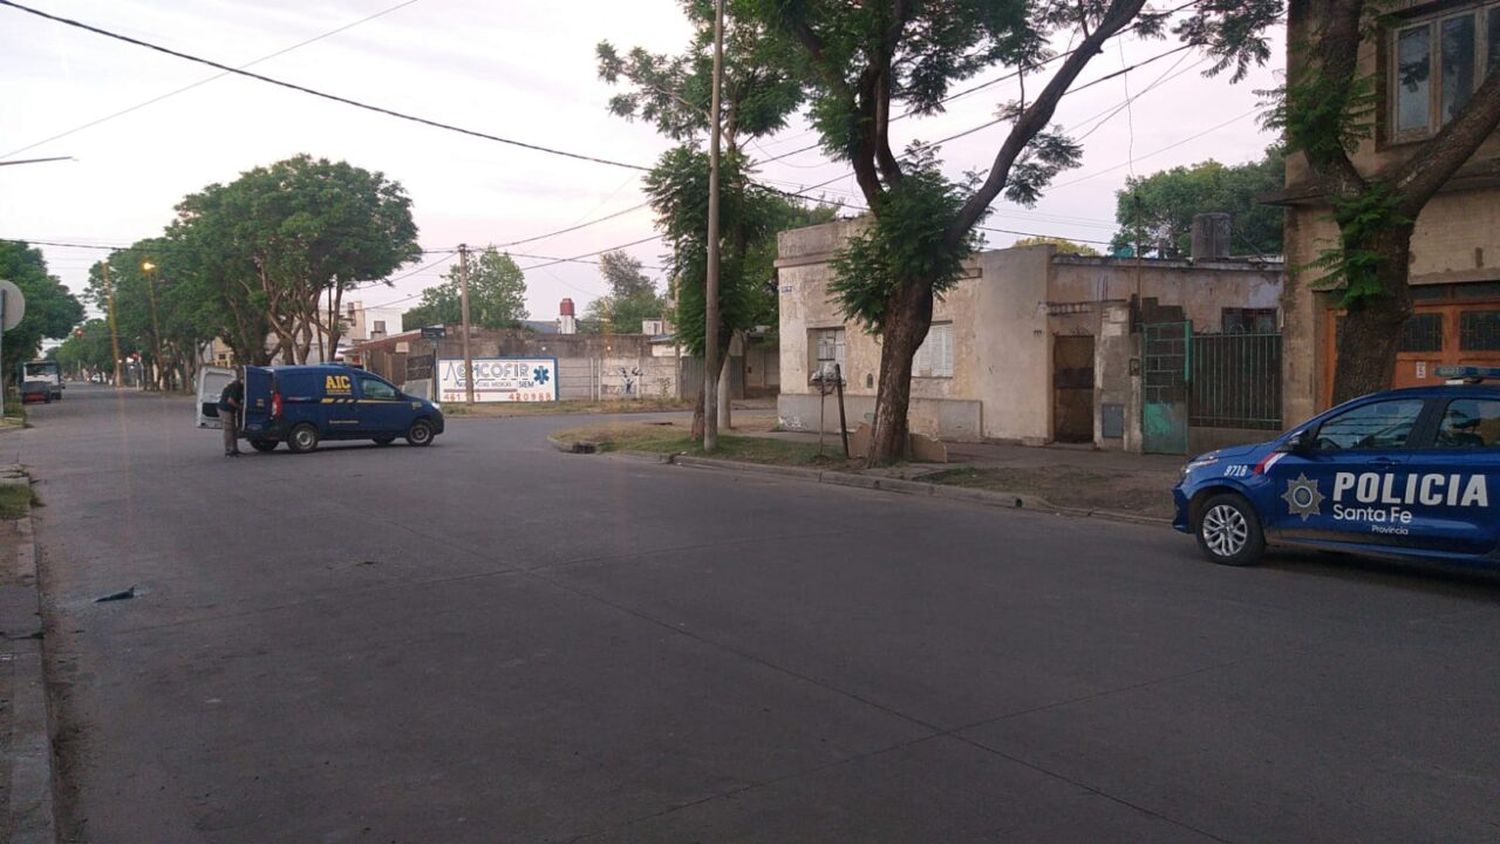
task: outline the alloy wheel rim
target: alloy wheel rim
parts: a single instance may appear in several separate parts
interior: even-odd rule
[[[1231,557],[1243,550],[1248,543],[1249,535],[1249,525],[1243,514],[1233,506],[1221,504],[1210,509],[1203,519],[1201,530],[1203,541],[1215,555],[1221,557]]]

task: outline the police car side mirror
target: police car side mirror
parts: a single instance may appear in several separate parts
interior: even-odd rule
[[[1294,433],[1286,439],[1275,450],[1280,453],[1290,453],[1294,454],[1303,453],[1311,450],[1314,441],[1309,431],[1303,430]]]

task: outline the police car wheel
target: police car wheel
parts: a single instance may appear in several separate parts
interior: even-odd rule
[[[407,441],[409,445],[421,447],[429,445],[434,437],[431,424],[424,420],[419,420],[413,423],[406,436]]]
[[[1228,493],[1213,496],[1204,503],[1200,509],[1194,532],[1201,550],[1211,562],[1227,565],[1242,566],[1255,563],[1264,553],[1265,541],[1259,520],[1249,502],[1240,495]]]
[[[287,443],[290,450],[295,453],[302,453],[314,451],[318,444],[319,436],[316,428],[310,424],[304,423],[293,428],[287,439]]]
[[[379,446],[387,446],[394,442],[395,437],[391,436],[385,436],[381,437],[373,438],[373,442]]]
[[[278,444],[276,440],[255,439],[250,441],[251,446],[258,451],[263,452],[270,452],[275,450]]]

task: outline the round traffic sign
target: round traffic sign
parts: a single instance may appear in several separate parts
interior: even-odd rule
[[[3,330],[7,331],[16,327],[23,318],[25,313],[25,299],[19,288],[12,282],[5,280],[0,280],[0,295],[3,295]]]

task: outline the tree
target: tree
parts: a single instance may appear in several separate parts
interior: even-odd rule
[[[523,273],[511,257],[491,245],[482,250],[469,268],[470,321],[472,325],[485,328],[507,328],[517,326],[529,316],[524,303],[527,289]],[[461,289],[459,267],[455,263],[443,277],[444,282],[423,291],[419,306],[402,314],[403,330],[413,330],[425,326],[460,323],[461,319]]]
[[[1380,78],[1360,71],[1358,60],[1365,39],[1379,37],[1381,17],[1388,4],[1358,0],[1291,0],[1288,31],[1302,35],[1289,42],[1288,80],[1271,124],[1284,129],[1289,150],[1303,154],[1332,210],[1340,240],[1322,253],[1312,267],[1325,273],[1324,279],[1344,284],[1343,305],[1346,311],[1334,375],[1333,398],[1336,403],[1391,385],[1403,326],[1413,310],[1409,279],[1411,240],[1418,217],[1430,199],[1469,160],[1500,123],[1500,63],[1491,62],[1486,79],[1434,136],[1409,146],[1403,161],[1375,172],[1360,173],[1351,156],[1361,143],[1372,139]]]
[[[264,309],[280,350],[296,363],[305,363],[315,341],[326,360],[335,356],[342,331],[339,316],[343,292],[362,281],[379,279],[420,255],[409,199],[400,184],[350,164],[300,156],[248,171],[228,185],[212,185],[185,199],[178,207],[183,236],[213,245],[231,265],[227,280],[244,286],[246,297],[256,297]]]
[[[25,312],[20,324],[4,334],[3,355],[0,359],[5,383],[13,384],[19,364],[35,357],[43,339],[65,337],[84,316],[83,306],[56,277],[49,273],[42,253],[23,242],[0,240],[0,278],[13,282],[25,298]]]
[[[1179,166],[1144,177],[1127,179],[1126,186],[1117,192],[1116,221],[1121,227],[1110,243],[1113,250],[1132,249],[1139,243],[1143,255],[1177,259],[1191,253],[1191,223],[1196,214],[1221,212],[1231,214],[1232,249],[1244,254],[1277,255],[1282,253],[1284,214],[1280,208],[1256,203],[1256,197],[1281,189],[1285,183],[1285,153],[1279,146],[1272,146],[1260,161],[1228,166],[1211,159],[1188,167]]]
[[[80,378],[96,374],[111,375],[113,371],[113,353],[109,328],[106,319],[92,319],[75,329],[62,344],[50,351],[64,372]]]
[[[1099,251],[1090,246],[1073,242],[1063,238],[1046,236],[1034,236],[1019,239],[1013,243],[1012,248],[1049,245],[1055,247],[1058,253],[1094,257],[1100,255]]]
[[[912,361],[930,326],[934,299],[952,286],[976,244],[974,229],[1000,195],[1020,205],[1032,205],[1057,173],[1078,163],[1082,148],[1051,123],[1058,102],[1109,40],[1131,29],[1140,36],[1176,35],[1184,43],[1201,47],[1215,59],[1209,74],[1232,68],[1235,81],[1271,55],[1263,32],[1280,18],[1281,0],[1203,0],[1173,24],[1167,14],[1147,10],[1145,0],[1043,0],[926,2],[922,0],[874,0],[856,4],[833,0],[749,0],[746,11],[800,47],[800,60],[788,67],[804,80],[811,102],[811,117],[828,153],[849,163],[870,210],[870,224],[852,240],[833,263],[835,279],[831,287],[846,315],[881,337],[881,367],[869,462],[880,465],[900,458],[906,452]],[[1001,106],[1000,117],[1010,128],[984,175],[955,182],[942,173],[933,147],[915,144],[898,156],[891,146],[889,126],[896,113],[931,114],[942,110],[951,85],[996,64],[1013,67],[1023,83],[1021,100]],[[1073,48],[1055,55],[1049,45],[1064,41]],[[1055,63],[1051,77],[1040,83],[1042,67]]]
[[[601,273],[610,289],[609,293],[590,302],[585,311],[585,323],[606,326],[615,333],[639,333],[644,320],[662,318],[667,312],[666,299],[657,292],[655,283],[643,273],[641,262],[620,251],[602,254],[600,262]]]
[[[663,155],[646,179],[647,191],[671,251],[670,270],[677,307],[677,330],[691,354],[704,357],[708,162],[699,145],[710,129],[715,5],[713,0],[683,0],[682,8],[694,30],[686,50],[678,56],[654,55],[638,47],[622,57],[608,41],[597,47],[600,78],[611,84],[626,84],[629,89],[610,99],[610,111],[626,118],[648,120],[664,135],[680,143]],[[747,255],[764,246],[755,239],[768,237],[758,221],[737,212],[756,202],[740,144],[779,131],[805,98],[794,44],[775,35],[765,20],[755,15],[752,0],[726,0],[720,122],[722,149],[720,183],[721,220],[720,307],[717,350],[727,369],[727,351],[735,332],[754,326],[744,321],[751,310],[738,304],[755,298],[764,279],[748,273]],[[692,432],[695,438],[703,437],[703,397],[700,391]],[[719,419],[728,428],[727,391],[719,390]]]

